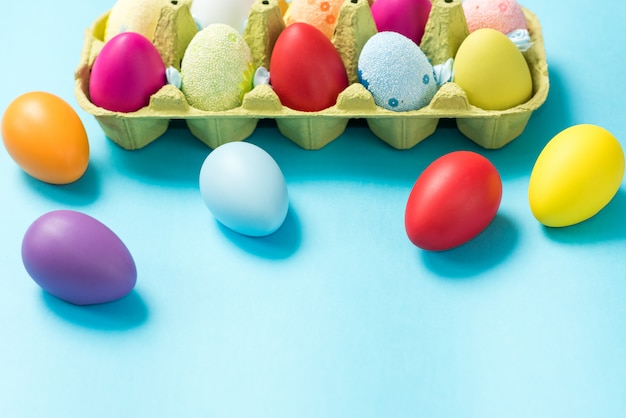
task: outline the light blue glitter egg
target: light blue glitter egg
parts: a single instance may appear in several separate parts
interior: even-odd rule
[[[433,67],[426,56],[416,44],[408,38],[396,32],[380,32],[371,37],[364,46],[358,60],[358,72],[360,82],[369,90],[373,97],[376,105],[392,111],[409,111],[419,109],[429,104],[437,91],[437,85],[434,75]]]

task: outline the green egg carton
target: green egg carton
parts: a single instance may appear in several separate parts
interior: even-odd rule
[[[108,137],[124,149],[132,150],[144,147],[165,133],[171,120],[184,120],[194,136],[213,149],[226,142],[245,140],[253,133],[260,119],[274,119],[281,133],[302,148],[312,150],[321,148],[341,135],[345,130],[350,119],[365,119],[371,131],[380,139],[397,149],[409,149],[434,133],[440,119],[455,119],[459,132],[486,149],[502,148],[523,132],[532,114],[546,99],[549,87],[548,69],[541,28],[537,17],[529,10],[522,7],[534,45],[524,54],[530,69],[533,82],[533,94],[529,102],[501,111],[488,111],[472,106],[463,90],[452,81],[442,85],[428,106],[415,111],[395,112],[376,106],[372,96],[358,81],[357,70],[358,57],[365,42],[377,32],[367,0],[345,0],[338,17],[337,25],[332,41],[342,56],[351,85],[339,95],[335,105],[318,112],[302,112],[284,107],[270,86],[261,84],[245,95],[241,106],[231,110],[215,112],[198,110],[189,105],[181,91],[172,85],[167,85],[152,96],[148,106],[132,113],[113,112],[95,106],[89,99],[89,75],[93,62],[103,45],[108,12],[97,19],[86,32],[80,63],[75,73],[75,93],[80,106],[95,117]],[[420,46],[434,66],[454,57],[468,31],[460,0],[433,0],[433,6]],[[257,0],[251,8],[244,36],[252,51],[256,66],[268,67],[272,49],[277,37],[285,26],[277,0]],[[155,43],[173,52],[169,65],[180,66],[180,44],[188,41],[191,29],[183,25],[193,24],[189,10],[189,1],[170,2],[162,13],[163,27],[179,25],[180,29],[161,36]]]

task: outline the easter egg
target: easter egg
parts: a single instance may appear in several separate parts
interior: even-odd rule
[[[376,0],[371,7],[371,12],[379,32],[387,31],[391,31],[399,33],[407,37],[417,44],[420,44],[425,31],[426,24],[428,20],[432,6],[431,0]]]
[[[20,96],[10,103],[3,114],[1,131],[4,145],[12,159],[29,175],[44,182],[55,184],[67,184],[78,180],[85,172],[88,166],[90,149],[86,131],[78,115],[70,105],[62,99],[52,94],[44,92],[31,92]]]
[[[306,111],[319,111],[334,105],[339,94],[348,87],[348,81],[346,69],[340,55],[328,38],[316,28],[308,24],[298,22],[286,27],[279,36],[275,44],[270,61],[270,81],[273,88],[283,105],[295,110]]]
[[[323,0],[319,1],[303,0],[293,0],[290,5],[285,17],[285,24],[288,26],[296,22],[301,22],[310,24],[319,30],[328,38],[332,38],[337,22],[339,12],[344,0]]]
[[[128,249],[116,234],[99,221],[84,213],[68,210],[56,210],[43,215],[33,222],[27,230],[22,242],[22,259],[27,272],[37,284],[49,293],[65,301],[79,305],[95,304],[109,302],[119,299],[128,294],[135,286],[137,273],[135,263]]]
[[[286,183],[283,174],[275,160],[265,151],[258,146],[245,142],[230,142],[219,146],[210,153],[202,165],[199,179],[201,195],[206,205],[215,218],[223,225],[243,235],[256,236],[265,236],[273,233],[283,224],[288,211],[289,201]]]
[[[461,44],[454,60],[454,82],[464,90],[470,103],[475,106],[487,110],[505,110],[524,103],[532,97],[532,79],[528,65],[523,55],[511,40],[505,35],[495,29],[484,28],[472,32]]]
[[[506,34],[518,29],[527,29],[527,24],[525,16],[521,7],[516,0],[465,0],[462,4],[468,28],[470,32],[483,28],[492,28]]]
[[[193,0],[191,7],[191,13],[203,28],[216,23],[226,24],[234,28],[240,32],[243,32],[244,26],[250,9],[256,0]]]
[[[173,7],[171,0],[117,0],[112,7],[107,20],[104,35],[105,42],[124,32],[133,32],[138,33],[153,41],[159,21],[163,13],[163,9],[167,7]]]
[[[434,75],[434,70],[427,57],[414,42],[399,33],[391,32],[379,32],[370,38],[364,46],[358,60],[358,70],[359,80],[371,93],[377,105],[386,109],[396,111],[407,111],[420,109],[428,104],[437,92],[437,85]]]
[[[114,37],[104,45],[94,62],[89,81],[89,92],[92,103],[105,109],[116,112],[134,112],[148,105],[151,96],[166,84],[166,71],[164,63],[159,53],[153,44],[142,35],[132,32],[124,32]]]
[[[278,3],[281,14],[284,16],[288,9],[292,0],[278,0]]]
[[[529,183],[528,196],[531,210],[538,222],[551,227],[563,227],[579,223],[594,216],[611,201],[620,187],[624,174],[624,153],[618,140],[607,130],[598,126],[587,124],[573,126],[562,131],[552,138],[540,153],[532,170]]]
[[[463,244],[480,234],[493,220],[499,207],[502,195],[502,183],[499,173],[490,161],[479,154],[468,151],[455,151],[438,158],[426,168],[416,181],[410,193],[405,209],[405,230],[411,242],[422,249],[434,251],[448,250]]]
[[[190,12],[192,0],[117,0],[111,9],[107,19],[104,31],[104,41],[107,42],[122,32],[133,32],[141,34],[153,43],[160,54],[166,66],[172,66],[180,70],[180,61],[188,44],[198,30],[196,23]]]
[[[224,111],[240,106],[244,95],[252,89],[252,82],[254,74],[254,68],[252,54],[242,35],[233,28],[225,24],[216,23],[208,26],[196,34],[190,43],[183,59],[181,67],[182,91],[190,105],[198,109],[208,111]]]

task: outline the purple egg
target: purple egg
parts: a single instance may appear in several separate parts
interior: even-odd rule
[[[86,305],[110,302],[121,298],[128,294],[135,286],[137,274],[135,263],[128,249],[115,233],[99,221],[85,214],[69,210],[57,210],[42,215],[26,231],[22,244],[22,259],[28,273],[38,285],[51,294],[68,302],[79,305]]]
[[[92,103],[105,109],[117,112],[131,112],[136,111],[148,105],[151,96],[166,84],[166,69],[162,58],[152,42],[139,33],[129,32],[124,32],[109,40],[103,47],[94,62],[90,77],[89,93]]]

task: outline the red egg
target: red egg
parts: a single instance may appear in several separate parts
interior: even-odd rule
[[[348,85],[347,73],[340,55],[332,43],[320,30],[306,23],[298,22],[292,24],[283,30],[276,41],[272,54],[270,64],[270,78],[272,86],[284,106],[296,110],[313,112],[322,110],[332,106],[336,103],[337,97]]]
[[[89,93],[92,103],[105,109],[117,112],[134,112],[148,105],[151,95],[155,93],[166,84],[166,71],[164,62],[155,46],[145,36],[132,32],[124,32],[109,40],[103,47],[94,62],[90,77]]]
[[[480,234],[493,220],[500,205],[502,194],[502,182],[497,170],[489,160],[479,154],[467,151],[457,151],[442,156],[429,165],[419,177],[411,190],[406,207],[405,216],[405,226],[407,234],[412,243],[425,250],[440,251],[449,249],[462,245]]]

